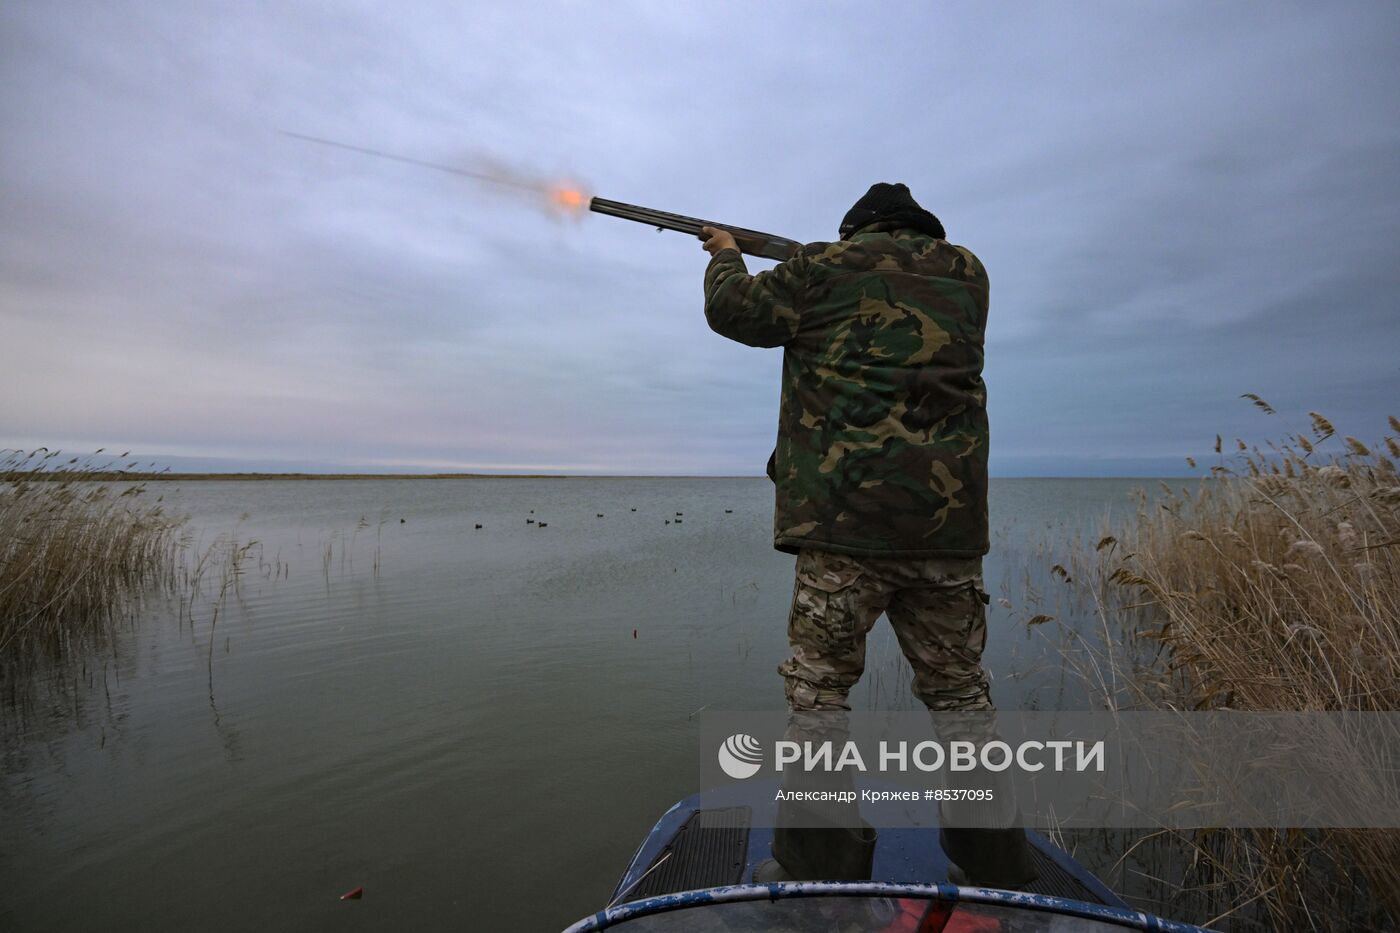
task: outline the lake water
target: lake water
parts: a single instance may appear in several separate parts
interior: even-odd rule
[[[793,558],[771,550],[771,487],[766,479],[471,479],[159,483],[150,488],[190,520],[200,550],[224,534],[259,542],[210,633],[211,600],[197,602],[192,625],[169,600],[154,599],[108,657],[89,660],[89,674],[24,717],[0,710],[0,927],[17,930],[142,929],[557,929],[603,905],[637,845],[663,811],[696,788],[695,712],[703,708],[779,709]],[[991,487],[994,545],[986,570],[992,595],[1016,597],[1049,561],[1027,554],[1028,543],[1048,534],[1088,528],[1112,509],[1129,510],[1134,480],[996,480]],[[987,661],[999,706],[1072,703],[1046,640],[994,599]],[[911,705],[894,638],[883,621],[873,634],[867,676],[852,694],[858,707]],[[338,895],[361,885],[363,901],[339,902]]]

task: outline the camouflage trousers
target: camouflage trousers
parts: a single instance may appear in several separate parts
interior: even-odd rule
[[[996,738],[995,715],[981,658],[986,638],[986,595],[980,559],[859,558],[804,548],[799,554],[788,631],[793,656],[780,665],[790,711],[786,740],[842,740],[846,714],[816,712],[849,710],[848,695],[864,671],[866,638],[881,613],[886,613],[914,673],[913,692],[935,715],[936,731],[945,742],[957,739],[985,742]],[[1032,881],[1037,874],[1007,774],[975,771],[949,777],[951,787],[995,787],[995,804],[941,803],[940,844],[947,858],[961,868],[973,884],[1015,888]],[[877,833],[860,816],[857,803],[807,804],[785,799],[779,806],[771,851],[789,875],[799,879],[870,878]],[[806,774],[784,772],[784,789],[852,790],[855,778],[844,771]]]
[[[913,692],[930,710],[942,712],[992,710],[987,676],[980,662],[986,638],[986,595],[980,558],[864,558],[804,548],[797,557],[795,586],[787,631],[793,655],[779,666],[790,710],[849,710],[848,693],[864,672],[866,637],[882,612],[887,614],[903,652],[914,671]]]

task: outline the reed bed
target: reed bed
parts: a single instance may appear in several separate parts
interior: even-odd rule
[[[0,451],[0,678],[9,679],[37,661],[61,661],[109,644],[118,624],[130,617],[142,595],[156,588],[171,589],[178,583],[182,520],[166,514],[158,497],[152,502],[143,483],[119,484],[92,479],[95,473],[109,479],[137,466],[124,455],[101,459],[102,451],[85,458],[64,458],[60,452],[41,448],[32,452]]]
[[[1216,439],[1217,462],[1194,488],[1162,488],[1160,497],[1141,496],[1134,518],[1070,549],[1052,570],[1075,594],[1067,600],[1092,612],[1093,628],[1079,627],[1064,649],[1066,660],[1090,687],[1097,701],[1112,708],[1320,711],[1400,711],[1400,481],[1396,468],[1400,443],[1386,435],[1375,450],[1354,437],[1340,437],[1325,416],[1311,412],[1311,428],[1263,448]],[[1189,920],[1243,930],[1387,930],[1400,926],[1400,830],[1218,830],[1166,831],[1121,840],[1120,870],[1135,872],[1157,889],[1150,906]],[[1027,620],[1039,626],[1054,617],[1041,611]],[[1264,400],[1248,396],[1267,415],[1274,411]],[[1388,427],[1400,436],[1400,422],[1391,417]],[[1090,844],[1082,835],[1067,843]]]

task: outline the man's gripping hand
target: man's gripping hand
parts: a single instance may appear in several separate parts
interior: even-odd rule
[[[704,225],[701,229],[702,248],[713,256],[723,249],[739,249],[733,236],[728,231]]]

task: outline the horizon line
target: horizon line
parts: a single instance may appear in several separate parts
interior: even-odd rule
[[[435,472],[431,473],[389,472],[328,472],[202,471],[180,472],[168,470],[155,471],[83,470],[0,471],[0,482],[18,475],[33,479],[38,478],[96,481],[264,481],[277,480],[300,481],[325,480],[525,479],[701,479],[707,480],[768,479],[765,474],[644,474]],[[988,479],[1045,479],[1184,480],[1212,478],[1207,475],[1145,475],[1141,476],[1090,474],[1036,474],[1032,475],[992,475]]]

